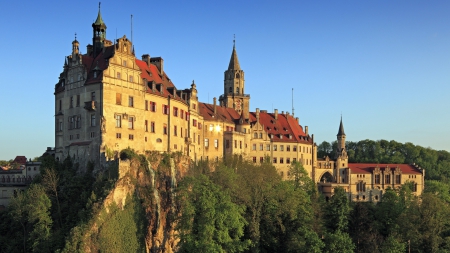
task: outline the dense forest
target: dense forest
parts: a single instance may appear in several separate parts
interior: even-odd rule
[[[412,194],[410,184],[398,189],[386,189],[381,203],[351,203],[342,188],[335,188],[335,194],[326,203],[300,163],[293,163],[290,168],[290,180],[283,181],[269,161],[259,164],[250,163],[237,157],[214,163],[200,162],[189,167],[184,175],[176,183],[175,198],[169,207],[174,209],[170,221],[176,230],[177,252],[450,252],[450,222],[447,218],[450,214],[450,189],[449,185],[450,165],[450,154],[446,151],[439,151],[414,145],[410,143],[403,144],[392,141],[367,141],[348,142],[347,146],[350,162],[415,163],[426,169],[426,187],[422,196],[416,197]],[[43,160],[41,176],[35,180],[25,192],[18,193],[7,210],[0,212],[0,252],[83,252],[83,236],[94,219],[105,221],[94,241],[96,252],[144,252],[148,230],[144,228],[152,221],[148,206],[155,209],[156,197],[151,188],[156,187],[154,183],[138,189],[122,208],[112,204],[107,211],[101,206],[106,196],[118,183],[117,166],[112,166],[106,171],[94,173],[93,164],[83,173],[69,157],[60,164],[48,158]],[[155,172],[148,170],[154,154],[138,155],[131,150],[123,150],[120,159],[134,161],[154,178]],[[332,144],[324,142],[319,145],[319,155],[334,157]],[[167,164],[168,159],[176,159],[178,154],[164,154],[162,161]],[[152,248],[150,252],[165,252],[162,248]],[[132,179],[126,182],[138,184],[138,180]],[[156,177],[165,175],[156,171]]]

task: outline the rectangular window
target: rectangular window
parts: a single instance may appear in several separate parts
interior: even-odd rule
[[[226,148],[229,148],[229,140],[226,140]]]
[[[134,135],[133,134],[129,134],[129,140],[133,140],[134,139]]]
[[[177,136],[177,126],[174,126],[174,136]]]
[[[117,79],[121,79],[121,73],[119,72],[117,72]]]
[[[242,149],[242,141],[239,142],[240,145],[240,149]]]
[[[129,82],[133,82],[133,76],[131,74],[129,77]]]
[[[280,151],[284,151],[284,145],[280,145]]]
[[[181,109],[180,111],[180,115],[181,119],[184,119],[184,110]]]
[[[284,162],[284,158],[282,156],[280,159],[280,164],[283,164]]]
[[[386,184],[390,184],[390,175],[385,175],[385,182]]]
[[[167,135],[167,124],[164,124],[163,127],[163,134],[166,135]]]
[[[127,61],[125,60],[123,60],[123,66],[127,67],[125,66],[127,66]]]
[[[95,101],[96,97],[95,92],[91,92],[91,101]]]
[[[293,162],[296,162],[297,161],[296,158],[293,158]]]
[[[274,145],[273,147],[273,151],[277,151],[277,145]]]
[[[196,127],[197,127],[197,120],[193,119],[193,126]]]
[[[80,95],[77,95],[77,97],[76,106],[79,107],[80,105]]]
[[[208,147],[209,145],[209,139],[207,138],[205,138],[204,143],[205,147]]]
[[[59,131],[62,131],[63,129],[63,123],[60,119],[59,124]]]
[[[70,108],[73,108],[73,98],[71,95],[70,100]]]
[[[290,161],[290,158],[286,158],[286,163],[288,164],[292,163]]]
[[[145,110],[148,111],[148,100],[145,100]]]
[[[129,116],[128,119],[128,128],[130,129],[134,129],[134,118],[133,116]]]
[[[234,147],[237,148],[237,140],[234,140]]]
[[[155,133],[155,122],[151,122],[150,127],[150,131],[153,133]]]
[[[263,163],[264,161],[264,157],[260,157],[260,163]]]
[[[253,157],[252,161],[253,159],[253,163],[256,163],[257,160],[256,157]]]
[[[169,111],[169,109],[168,105],[163,105],[163,108],[161,109],[163,109],[162,113],[166,115],[168,115]]]
[[[116,137],[117,139],[121,139],[121,133],[116,133]]]
[[[293,147],[293,151],[296,152],[297,152],[297,146],[295,144]]]
[[[252,144],[252,150],[256,150],[256,144]]]
[[[202,124],[200,123],[198,123],[198,128],[201,129],[202,129]]]
[[[200,145],[200,133],[198,136],[198,145]]]
[[[290,149],[290,145],[287,145],[286,147],[286,151],[288,151],[289,153]]]
[[[96,126],[96,123],[95,114],[91,114],[91,126]]]
[[[81,128],[81,115],[80,115],[76,117],[76,128]]]
[[[130,107],[134,107],[134,98],[131,96],[129,96],[129,101],[128,106]]]
[[[375,177],[375,184],[380,184],[380,174],[376,174]]]
[[[145,132],[148,132],[148,122],[149,121],[145,120]]]
[[[265,145],[261,144],[258,146],[260,147],[259,150],[262,151],[264,150],[264,147],[263,146]]]
[[[218,139],[215,139],[214,142],[214,147],[217,148],[219,147],[219,143]]]
[[[273,159],[273,163],[277,163],[277,158],[275,156]]]
[[[156,112],[156,103],[151,101],[150,104],[150,109],[152,112]]]
[[[397,175],[395,176],[396,180],[395,178],[396,182],[394,183],[398,184],[401,184],[401,175]]]
[[[116,115],[116,127],[119,128],[121,127],[121,115]]]
[[[271,150],[270,145],[271,144],[267,144],[266,147],[266,151],[270,151]]]
[[[182,138],[183,137],[183,128],[182,127],[180,128],[180,133]],[[186,137],[187,137],[187,134],[186,134]],[[186,130],[187,130],[187,129]],[[186,132],[187,133],[187,132]]]
[[[177,107],[173,107],[173,116],[178,117],[178,108]]]
[[[174,148],[176,151],[177,147],[177,144],[174,144]]]
[[[186,121],[189,121],[190,119],[190,115],[187,111],[186,113]]]
[[[59,111],[63,110],[62,109],[62,100],[59,100]]]
[[[94,138],[95,136],[95,132],[91,132],[90,134],[90,138]]]

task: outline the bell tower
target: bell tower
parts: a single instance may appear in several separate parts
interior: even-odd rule
[[[93,30],[93,54],[94,58],[102,51],[106,37],[106,25],[103,20],[101,15],[100,8],[100,4],[99,2],[99,6],[98,15],[96,21],[92,24]]]
[[[250,95],[245,94],[245,77],[244,72],[240,67],[235,45],[235,40],[233,40],[233,48],[231,57],[228,68],[224,73],[224,93],[219,99],[220,105],[230,108],[234,108],[240,115],[241,113],[246,120],[249,116],[249,105]]]

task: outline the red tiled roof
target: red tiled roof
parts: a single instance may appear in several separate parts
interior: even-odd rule
[[[422,174],[422,173],[419,169],[412,165],[406,164],[386,164],[366,163],[349,163],[348,165],[352,172],[352,173],[359,174],[371,174],[374,169],[378,166],[379,167],[381,171],[385,171],[386,167],[388,167],[391,171],[397,169],[395,168],[399,167],[403,174]]]
[[[290,115],[284,114],[279,113],[276,120],[274,113],[260,112],[259,117],[259,122],[264,126],[264,130],[269,134],[273,135],[272,141],[277,142],[287,142],[308,143],[312,143],[312,139],[304,133],[303,129],[298,123],[296,119]],[[254,125],[256,122],[256,113],[251,111],[250,116],[250,120]],[[290,140],[290,134],[293,137]],[[280,136],[284,136],[281,139]]]
[[[233,108],[229,108],[216,105],[216,115],[214,115],[214,111],[213,106],[214,105],[210,104],[199,102],[199,107],[200,115],[206,120],[213,120],[215,119],[224,121],[230,123],[236,124],[240,117],[239,113],[234,109]]]
[[[162,75],[161,75],[156,65],[152,64],[148,65],[145,61],[140,60],[136,58],[135,62],[140,69],[141,71],[141,78],[144,78],[150,83],[154,82],[156,84],[161,84],[164,86],[163,91],[162,93],[158,91],[153,92],[151,88],[147,87],[147,88],[146,92],[165,97],[169,97],[169,96],[173,99],[187,103],[184,100],[178,96],[175,96],[168,91],[168,88],[174,88],[176,89],[175,85],[170,81],[170,79],[164,71]]]
[[[16,156],[15,160],[14,158],[14,163],[19,163],[17,164],[25,165],[27,161],[26,157],[24,156]]]

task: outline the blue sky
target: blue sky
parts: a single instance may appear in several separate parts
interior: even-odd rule
[[[102,15],[107,27],[107,38],[113,40],[118,37],[131,35],[130,15],[133,14],[133,40],[137,56],[144,54],[163,57],[165,70],[178,88],[187,88],[194,79],[202,101],[209,102],[223,93],[223,73],[228,65],[233,43],[233,34],[236,34],[236,46],[241,67],[246,75],[246,93],[251,95],[251,109],[292,111],[291,94],[293,87],[295,115],[299,117],[301,125],[308,126],[317,143],[335,140],[342,112],[347,140],[380,139],[408,142],[439,150],[450,150],[450,5],[450,1],[347,1],[102,1]],[[97,15],[98,1],[1,1],[0,6],[0,19],[2,34],[0,42],[0,68],[2,72],[0,107],[3,117],[0,129],[0,159],[13,159],[17,154],[32,158],[41,155],[47,146],[54,147],[54,86],[62,69],[65,57],[71,53],[71,43],[76,32],[83,54],[92,36],[91,26]]]

